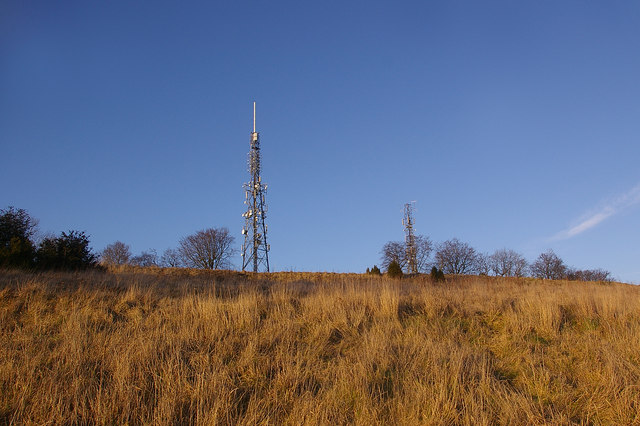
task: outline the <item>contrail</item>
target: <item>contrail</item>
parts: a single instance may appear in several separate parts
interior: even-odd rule
[[[567,229],[555,235],[551,240],[559,240],[568,239],[578,235],[596,226],[605,220],[639,203],[640,203],[640,183],[629,191],[605,203],[601,207],[583,215],[578,224]]]

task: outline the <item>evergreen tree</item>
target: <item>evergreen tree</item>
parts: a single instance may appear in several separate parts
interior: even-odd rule
[[[443,271],[439,269],[435,266],[433,266],[430,273],[431,280],[435,282],[444,281],[445,277]]]
[[[0,267],[7,267],[28,268],[32,266],[35,252],[35,247],[32,241],[32,238],[36,231],[37,221],[30,217],[26,210],[9,207],[0,211]]]
[[[96,266],[97,262],[97,256],[92,253],[89,245],[89,241],[85,233],[71,230],[68,233],[62,232],[60,237],[54,238],[47,238],[42,241],[36,253],[36,266],[41,269],[54,269],[75,270],[91,268]]]
[[[392,260],[389,264],[387,271],[388,276],[392,278],[400,278],[403,276],[403,272],[401,267],[399,263],[395,260]]]

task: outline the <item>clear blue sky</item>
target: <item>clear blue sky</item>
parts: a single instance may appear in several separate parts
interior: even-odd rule
[[[129,244],[134,252],[175,247],[181,237],[207,227],[229,227],[240,247],[246,166],[253,100],[257,101],[257,125],[263,148],[263,180],[270,186],[267,197],[272,266],[277,270],[360,271],[379,262],[379,251],[386,241],[403,239],[402,206],[416,199],[416,230],[437,242],[456,237],[484,253],[505,247],[522,252],[530,261],[550,247],[570,265],[580,268],[603,267],[625,282],[640,282],[640,24],[639,1],[601,2],[573,1],[259,2],[67,2],[7,0],[0,7],[0,209],[14,204],[40,219],[40,231],[85,230],[96,252],[117,239]]]

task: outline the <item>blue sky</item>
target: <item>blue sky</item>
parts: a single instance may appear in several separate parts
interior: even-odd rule
[[[263,179],[268,185],[270,261],[275,270],[360,271],[379,262],[379,251],[386,241],[403,239],[402,204],[416,199],[416,230],[437,242],[456,237],[483,252],[512,247],[531,260],[550,247],[570,265],[580,268],[603,267],[623,281],[640,283],[640,143],[640,3],[568,1],[316,2],[104,2],[7,1],[0,6],[0,207],[25,207],[47,233],[75,229],[87,231],[96,251],[119,239],[136,251],[176,247],[180,238],[206,227],[229,227],[240,247],[246,166],[253,100],[257,101],[257,126],[263,147]]]

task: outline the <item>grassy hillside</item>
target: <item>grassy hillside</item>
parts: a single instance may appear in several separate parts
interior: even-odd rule
[[[266,275],[159,270],[77,274],[0,272],[0,423],[197,424],[347,424],[489,424],[558,423],[628,424],[640,422],[640,289],[627,285],[467,277],[434,284],[423,278],[395,280],[361,275],[283,273]]]

